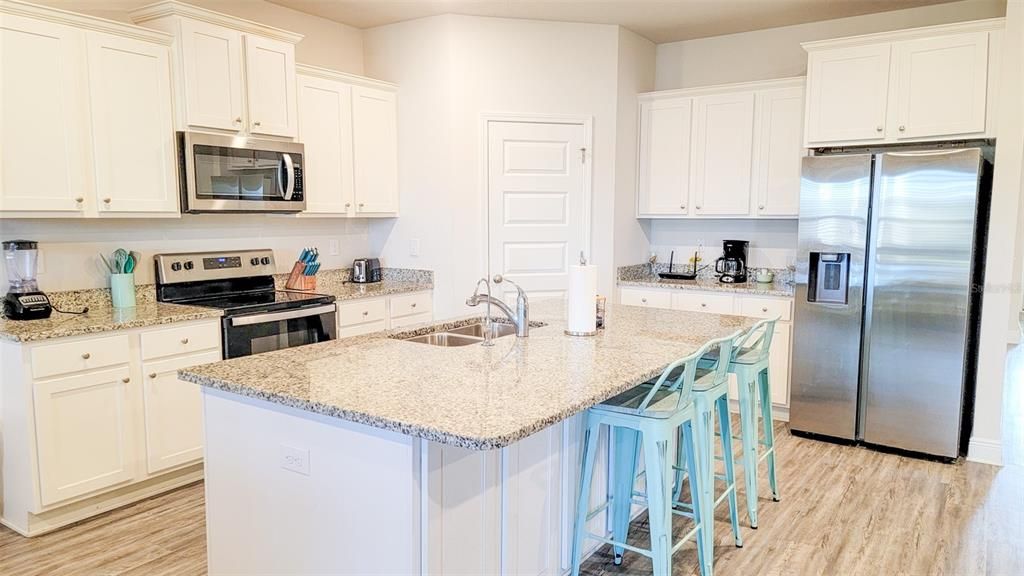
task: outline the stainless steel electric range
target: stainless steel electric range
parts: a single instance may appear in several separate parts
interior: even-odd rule
[[[272,250],[245,250],[239,251],[162,254],[155,256],[157,301],[222,309],[222,347],[224,359],[238,357],[335,339],[337,330],[335,297],[321,294],[276,290],[272,276],[276,270]]]

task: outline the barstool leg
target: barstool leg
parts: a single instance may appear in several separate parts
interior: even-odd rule
[[[774,429],[769,372],[766,368],[758,374],[759,392],[761,407],[761,413],[764,436],[764,442],[767,449],[768,475],[774,502],[778,502],[780,498],[776,475],[776,457],[774,439]]]
[[[714,407],[710,406],[705,410],[698,409],[694,431],[694,440],[696,447],[696,468],[690,470],[691,478],[696,474],[699,478],[697,483],[700,496],[700,505],[704,511],[703,536],[701,540],[701,545],[704,549],[706,558],[711,558],[713,553],[714,537],[714,473],[713,462],[714,440]]]
[[[587,529],[587,516],[589,512],[589,501],[598,444],[600,425],[592,423],[592,418],[587,416],[584,436],[581,480],[578,493],[577,512],[574,527],[572,553],[572,576],[579,576],[584,535]]]
[[[668,484],[667,464],[668,438],[653,438],[646,431],[643,437],[646,474],[650,534],[653,570],[654,576],[671,576],[671,508],[669,503],[670,491]]]
[[[743,455],[744,478],[745,482],[747,507],[751,528],[756,529],[758,525],[757,516],[757,472],[758,458],[757,454],[758,434],[756,423],[755,406],[756,402],[754,377],[751,377],[744,373],[738,373],[738,378],[741,425],[741,439]]]
[[[636,473],[640,439],[638,431],[625,427],[615,427],[613,432],[614,440],[613,460],[615,473],[614,484],[612,488],[612,516],[613,540],[620,542],[626,542],[628,534],[633,492]],[[624,550],[621,546],[613,546],[614,562],[617,565],[621,564]]]
[[[712,560],[706,556],[703,544],[705,523],[701,506],[700,493],[698,486],[698,481],[696,459],[696,444],[692,422],[683,424],[683,432],[681,441],[685,446],[686,467],[690,471],[688,484],[694,516],[694,521],[697,528],[696,537],[696,545],[701,576],[712,576]]]
[[[735,544],[738,548],[743,546],[741,533],[739,528],[735,473],[735,465],[732,441],[732,431],[727,396],[723,396],[716,401],[718,412],[720,432],[722,443],[723,456],[729,503],[730,518]]]

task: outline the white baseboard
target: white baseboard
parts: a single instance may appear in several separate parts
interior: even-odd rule
[[[969,443],[967,460],[973,462],[998,466],[1003,466],[1003,458],[1001,442],[994,440],[982,438],[972,437]]]
[[[1012,346],[1020,345],[1021,341],[1021,330],[1017,329],[1011,328],[1008,334],[1008,344]]]

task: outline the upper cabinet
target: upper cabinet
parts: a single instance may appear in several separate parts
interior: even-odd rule
[[[0,53],[19,56],[5,59],[0,74],[3,91],[0,110],[0,217],[73,217],[178,216],[178,201],[171,86],[170,36],[150,30],[33,5],[0,1]]]
[[[250,135],[295,138],[298,132],[297,99],[294,46],[302,39],[301,35],[229,16],[172,0],[167,0],[132,11],[131,16],[136,23],[172,34],[178,39],[175,52],[176,68],[182,75],[177,85],[181,103],[178,110],[179,129],[205,129]]]
[[[797,216],[800,181],[804,85],[802,78],[649,93],[640,96],[640,128],[637,215],[641,218],[792,218]]]
[[[808,74],[805,142],[809,146],[860,145],[995,136],[993,85],[996,76],[1003,19],[994,19],[803,44],[808,53]]]
[[[299,138],[306,150],[305,175],[308,190],[305,216],[342,217],[394,217],[398,211],[397,174],[397,87],[388,83],[301,64],[298,68]]]

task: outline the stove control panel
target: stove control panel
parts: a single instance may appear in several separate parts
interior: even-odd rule
[[[272,249],[238,251],[170,254],[163,254],[155,256],[157,284],[167,284],[271,275],[277,272]]]

